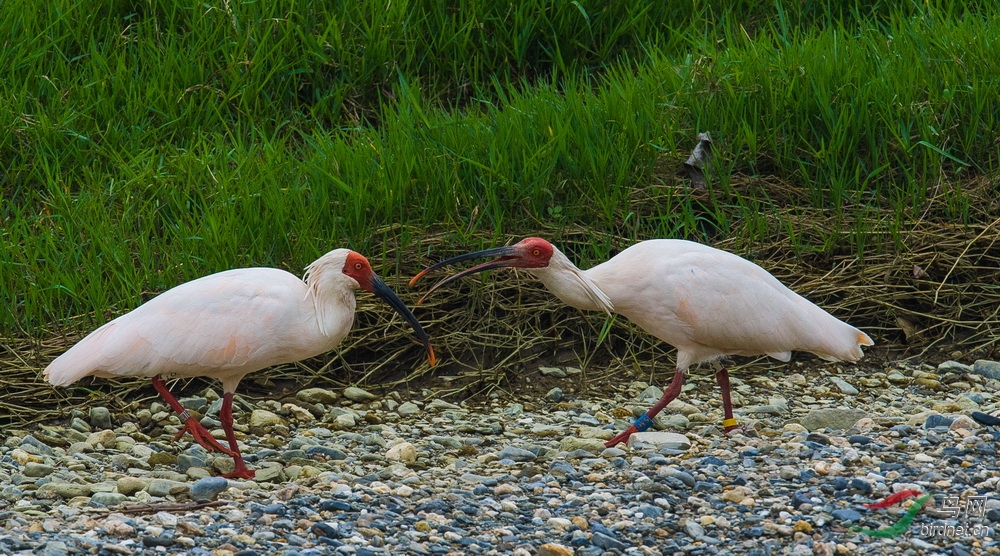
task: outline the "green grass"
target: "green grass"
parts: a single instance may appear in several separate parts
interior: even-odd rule
[[[624,242],[598,241],[575,252],[582,265],[602,258],[625,242],[654,237],[685,237],[712,243],[726,238],[747,249],[779,233],[796,252],[861,257],[905,250],[903,237],[924,217],[970,224],[993,220],[963,184],[997,175],[1000,105],[995,101],[1000,69],[1000,9],[987,2],[853,3],[832,11],[814,2],[675,3],[624,2],[239,2],[187,4],[158,0],[104,3],[99,9],[61,0],[46,3],[10,2],[0,15],[0,118],[0,295],[8,310],[0,314],[0,336],[44,337],[59,331],[81,332],[180,282],[235,266],[280,266],[296,272],[328,249],[347,245],[368,255],[398,289],[405,286],[393,275],[415,272],[418,256],[441,257],[423,243],[426,235],[444,233],[448,245],[478,245],[541,232],[557,241],[583,227]],[[711,131],[720,167],[710,195],[689,194],[679,169],[701,131]],[[835,216],[830,227],[803,229],[798,218],[826,211]],[[787,195],[756,186],[758,178],[787,182]]]

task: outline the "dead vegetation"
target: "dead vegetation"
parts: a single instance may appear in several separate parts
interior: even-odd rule
[[[906,230],[893,229],[894,215],[869,209],[855,212],[866,222],[845,221],[795,202],[795,190],[778,180],[733,180],[733,195],[756,188],[781,207],[762,216],[771,232],[749,244],[741,234],[715,238],[714,246],[741,254],[764,267],[786,284],[834,314],[869,332],[878,348],[899,357],[962,353],[968,363],[975,358],[996,357],[1000,326],[1000,234],[994,189],[986,180],[965,185],[979,202],[976,223],[955,222],[934,208],[935,196]],[[574,366],[584,370],[574,388],[583,391],[608,387],[611,377],[631,376],[646,379],[670,366],[672,351],[620,317],[610,324],[603,314],[582,314],[561,304],[525,274],[480,275],[448,285],[414,311],[430,335],[441,363],[431,369],[407,325],[362,294],[354,330],[337,351],[326,356],[249,375],[240,387],[240,395],[282,397],[309,385],[331,387],[354,384],[379,392],[404,389],[419,397],[424,394],[462,399],[526,387],[548,388],[537,372],[539,365]],[[79,338],[50,337],[46,338],[5,338],[0,341],[0,422],[20,425],[66,417],[71,409],[103,404],[113,411],[135,411],[156,397],[147,379],[113,381],[89,378],[70,388],[52,388],[40,378],[45,365]],[[424,233],[422,243],[432,260],[401,256],[401,275],[387,277],[390,284],[411,307],[424,289],[409,290],[404,281],[425,265],[465,250],[446,234]],[[632,243],[629,239],[580,228],[547,229],[543,227],[531,233],[551,237],[570,257],[588,242],[608,241],[619,250]],[[846,241],[824,249],[818,248],[837,230],[868,230],[864,258],[856,257]],[[633,200],[638,215],[657,201],[662,189],[637,190]],[[218,385],[201,379],[186,383],[187,394]],[[704,201],[714,194],[710,190],[690,193]],[[738,231],[743,223],[734,218],[729,229]],[[786,230],[798,230],[794,243]],[[397,256],[390,244],[387,261]],[[601,342],[603,326],[610,332]]]

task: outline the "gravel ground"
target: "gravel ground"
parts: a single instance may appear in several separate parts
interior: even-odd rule
[[[882,368],[838,366],[809,361],[786,365],[782,376],[733,377],[734,401],[747,432],[721,433],[721,405],[714,379],[703,370],[689,379],[683,395],[656,419],[659,431],[636,436],[628,447],[604,448],[602,444],[659,396],[660,389],[638,381],[602,398],[574,396],[556,388],[536,400],[500,400],[459,406],[428,396],[409,400],[395,394],[380,399],[362,390],[302,390],[292,400],[239,403],[236,419],[248,464],[258,473],[253,481],[231,481],[216,476],[232,467],[230,457],[208,454],[188,438],[171,441],[180,424],[164,404],[155,402],[135,415],[113,415],[96,404],[59,425],[3,432],[0,463],[0,554],[188,554],[193,555],[446,554],[585,555],[618,554],[1000,554],[1000,506],[998,454],[1000,399],[995,394],[1000,362],[947,362],[937,366],[888,363]],[[850,528],[885,528],[899,521],[915,498],[883,510],[862,507],[903,489],[936,495],[895,538],[879,538]],[[218,394],[207,390],[203,396],[182,399],[211,430],[217,428]],[[542,375],[573,390],[575,368],[541,368]]]

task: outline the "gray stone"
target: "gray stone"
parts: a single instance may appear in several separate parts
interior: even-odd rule
[[[307,388],[296,393],[296,398],[303,402],[314,404],[323,404],[330,405],[334,404],[339,400],[339,396],[335,392],[321,388]]]
[[[148,486],[148,481],[145,479],[129,476],[125,476],[119,478],[116,482],[117,491],[123,495],[127,496],[131,496],[137,492],[144,490]]]
[[[110,507],[119,505],[125,502],[128,497],[123,494],[115,492],[97,492],[92,495],[90,502],[90,506],[103,507]]]
[[[344,397],[354,402],[363,403],[370,402],[378,399],[378,396],[360,388],[356,387],[347,387],[343,393]]]
[[[410,442],[401,442],[394,445],[387,450],[385,454],[386,459],[392,461],[396,461],[409,464],[415,462],[417,458],[417,453],[415,447]]]
[[[56,498],[69,499],[80,496],[90,496],[91,490],[90,485],[62,482],[52,482],[41,485],[36,492],[39,498]]]
[[[157,524],[162,527],[169,529],[175,528],[179,521],[177,516],[165,511],[159,511],[150,518],[152,522]]]
[[[429,436],[429,440],[446,448],[458,449],[462,447],[464,443],[459,439],[454,437],[438,435]]]
[[[924,423],[924,429],[930,429],[938,427],[948,428],[954,423],[954,419],[938,414],[928,415]]]
[[[546,393],[545,398],[554,402],[560,402],[563,398],[563,390],[558,387],[554,387]]]
[[[190,497],[197,501],[210,501],[216,499],[217,496],[228,488],[228,480],[222,477],[207,477],[198,480],[190,487],[189,492]]]
[[[863,519],[863,515],[857,511],[852,509],[839,509],[831,512],[833,517],[841,521],[856,522]]]
[[[335,417],[334,422],[334,428],[338,430],[348,430],[354,428],[356,425],[356,421],[353,415],[349,413],[345,413],[339,415]]]
[[[408,401],[400,405],[396,410],[397,414],[401,416],[410,416],[418,414],[421,410],[419,406],[412,402]]]
[[[690,488],[694,488],[696,483],[694,476],[687,472],[674,467],[667,467],[659,471],[664,474],[664,476],[676,478]]]
[[[537,458],[536,454],[530,451],[512,446],[506,446],[497,454],[500,459],[510,459],[517,462],[533,461]]]
[[[981,402],[977,402],[971,394],[963,394],[955,399],[954,403],[964,411],[969,412],[979,410]]]
[[[938,365],[937,370],[940,372],[949,372],[968,373],[973,372],[973,366],[950,360],[948,360]]]
[[[825,428],[833,430],[846,430],[850,428],[860,419],[867,417],[867,412],[859,409],[849,408],[827,408],[813,410],[800,420],[800,424],[808,430],[813,431]]]
[[[690,426],[690,421],[688,417],[682,414],[662,414],[656,416],[653,421],[656,428],[661,429],[687,430]]]
[[[189,490],[189,485],[181,482],[157,478],[150,481],[146,488],[146,492],[153,496],[162,497],[181,494]]]
[[[194,397],[189,397],[181,398],[177,401],[186,409],[196,411],[203,414],[208,407],[208,403],[207,398],[196,396]]]
[[[831,377],[829,381],[833,382],[844,395],[853,396],[858,395],[859,391],[853,386],[846,381],[838,377]]]
[[[647,431],[634,433],[629,438],[628,443],[631,448],[640,443],[652,444],[658,448],[667,448],[679,450],[686,450],[690,448],[691,442],[685,435],[677,433],[656,431]]]
[[[287,426],[287,421],[280,416],[270,411],[259,409],[254,409],[251,414],[249,421],[249,425],[252,431],[260,431],[265,428],[276,426]]]
[[[624,551],[628,546],[627,544],[609,535],[600,532],[596,532],[592,534],[591,543],[595,546],[608,551],[613,550]]]
[[[540,373],[544,376],[549,376],[555,378],[564,378],[568,375],[563,369],[555,367],[540,367],[539,369]]]
[[[34,553],[37,556],[62,556],[70,554],[69,547],[65,542],[57,540],[48,540],[42,548]]]
[[[28,477],[44,477],[50,475],[54,470],[53,466],[35,462],[29,462],[24,465],[23,474]]]
[[[686,520],[684,527],[685,531],[688,535],[694,539],[698,539],[705,535],[705,531],[704,527],[693,518],[690,518]]]
[[[258,482],[268,482],[279,481],[281,478],[283,467],[279,462],[264,462],[259,465],[255,471],[254,480]]]
[[[655,402],[659,400],[663,394],[663,389],[658,388],[654,386],[648,386],[639,394],[637,399],[640,401]]]
[[[193,467],[208,467],[208,454],[206,450],[199,445],[195,445],[178,455],[175,465],[178,471],[184,473],[189,469]]]
[[[1000,362],[998,362],[987,360],[978,360],[974,362],[972,369],[974,373],[984,376],[991,379],[1000,379]]]
[[[788,412],[788,404],[787,399],[781,396],[773,396],[769,398],[768,405],[776,410],[779,414]]]
[[[910,382],[911,378],[906,376],[902,372],[897,369],[894,369],[889,372],[887,376],[888,381],[894,384],[904,384]]]
[[[30,446],[34,448],[36,453],[43,455],[53,455],[53,449],[33,436],[29,434],[23,437],[21,441],[21,446]]]
[[[114,448],[117,444],[117,435],[111,430],[100,430],[92,433],[84,439],[86,443],[94,447]]]
[[[428,410],[434,410],[438,411],[449,410],[462,410],[461,406],[439,399],[435,399],[428,404],[427,407]]]
[[[518,403],[512,403],[503,410],[503,414],[510,416],[516,416],[520,415],[524,413],[524,408],[522,404]]]
[[[106,408],[101,406],[96,407],[91,407],[89,415],[90,423],[95,429],[104,430],[113,428],[110,411]]]
[[[339,461],[342,460],[346,460],[348,456],[344,451],[334,447],[317,445],[315,445],[306,447],[306,454],[310,457],[315,457],[316,455],[320,455],[331,460]]]
[[[583,450],[591,454],[600,454],[605,448],[604,441],[599,439],[571,437],[564,437],[560,443],[559,451],[572,452],[579,450]]]
[[[75,417],[71,420],[70,427],[74,430],[83,433],[89,434],[92,430],[91,426],[85,421],[79,417]]]
[[[696,406],[679,399],[675,399],[668,404],[665,409],[676,414],[680,414],[687,417],[700,412],[700,409]],[[645,413],[645,408],[639,414]]]

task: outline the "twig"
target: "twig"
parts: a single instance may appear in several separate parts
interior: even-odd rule
[[[940,291],[958,264],[963,258],[968,251],[984,234],[992,229],[998,223],[1000,223],[1000,218],[998,218],[982,230],[973,240],[968,242],[947,273],[936,290],[935,289],[934,304],[936,305],[938,301],[938,296]]]

